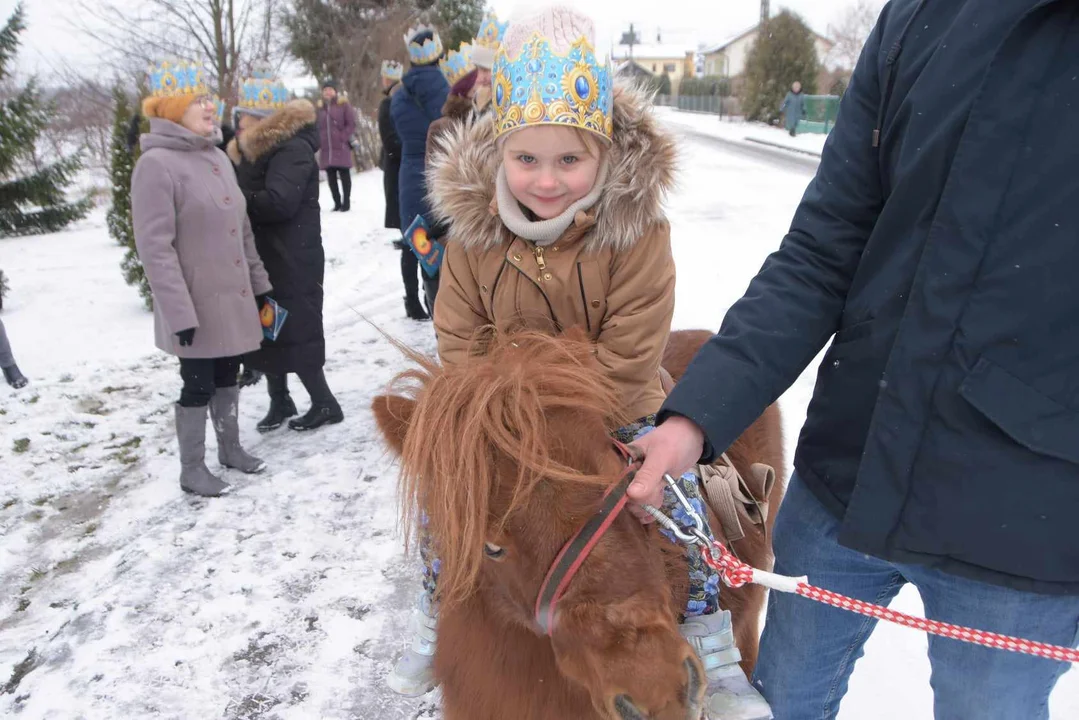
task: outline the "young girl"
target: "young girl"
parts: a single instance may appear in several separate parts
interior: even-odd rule
[[[585,329],[595,343],[595,354],[620,389],[626,414],[639,420],[613,434],[628,443],[651,430],[664,397],[659,372],[674,310],[675,269],[662,201],[674,178],[675,144],[649,114],[649,99],[629,88],[613,88],[610,68],[595,57],[592,21],[569,8],[555,7],[511,23],[493,68],[493,117],[458,126],[439,140],[429,167],[432,206],[451,225],[434,317],[441,361],[460,364],[476,346],[474,337],[483,327],[544,329],[554,333],[575,326]],[[698,550],[690,550],[691,595],[681,630],[702,657],[709,676],[709,710],[716,718],[769,719],[768,707],[748,682],[738,665],[729,613],[718,611],[718,578],[705,566]],[[690,474],[680,480],[685,493],[702,508],[697,478]],[[422,628],[432,638],[435,612],[426,612]],[[428,567],[427,589],[434,592],[435,567]],[[667,498],[667,514],[679,518],[673,498]],[[437,594],[421,602],[429,610]]]

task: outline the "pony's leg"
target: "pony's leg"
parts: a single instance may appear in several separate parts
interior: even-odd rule
[[[413,638],[411,644],[401,656],[387,679],[387,684],[394,692],[409,697],[417,697],[425,694],[437,687],[433,664],[437,640],[438,605],[437,600],[437,582],[441,563],[435,553],[427,526],[427,517],[423,516],[420,525],[420,554],[423,568],[422,591],[418,594],[417,603],[413,613],[412,626]]]

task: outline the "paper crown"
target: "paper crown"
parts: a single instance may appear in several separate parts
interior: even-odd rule
[[[424,65],[431,64],[440,58],[443,52],[443,47],[441,39],[436,29],[430,25],[421,24],[410,29],[404,37],[404,41],[408,51],[411,63],[418,65]],[[413,41],[418,36],[425,33],[430,33],[432,37],[424,40],[423,44]]]
[[[403,76],[403,66],[399,63],[395,61],[383,61],[381,69],[381,77],[396,81],[400,81]]]
[[[151,95],[157,97],[184,95],[196,96],[209,94],[209,88],[205,80],[203,71],[200,65],[183,61],[168,60],[156,65],[151,65],[148,69],[148,76]]]
[[[491,49],[492,51],[496,50],[501,43],[510,22],[499,23],[496,13],[493,12],[486,15],[482,20],[478,34],[473,41],[473,45]]]
[[[212,94],[211,99],[214,104],[218,124],[221,124],[223,120],[226,108],[226,104],[224,100],[215,94]]]
[[[289,101],[289,91],[283,82],[275,77],[270,69],[262,68],[257,68],[252,71],[252,76],[245,79],[241,84],[237,109],[265,113],[272,112],[283,107]]]
[[[496,116],[495,125],[496,137],[523,127],[539,125],[564,125],[590,131],[610,140],[613,130],[613,85],[611,69],[608,61],[600,62],[591,43],[584,37],[578,38],[564,55],[554,51],[549,40],[535,31],[514,57],[509,56],[504,46],[497,51],[493,69],[493,98]]]
[[[452,86],[475,69],[475,65],[472,61],[472,54],[473,48],[470,43],[462,42],[459,51],[450,50],[445,59],[439,60],[439,67],[448,84]]]

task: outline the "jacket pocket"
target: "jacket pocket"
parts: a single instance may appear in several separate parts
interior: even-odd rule
[[[977,363],[961,384],[958,392],[972,406],[1017,443],[1036,453],[1079,464],[1079,415],[1073,410],[1044,395],[983,357]]]
[[[870,336],[874,322],[873,318],[855,323],[839,330],[835,336],[833,346],[839,346],[865,338]]]

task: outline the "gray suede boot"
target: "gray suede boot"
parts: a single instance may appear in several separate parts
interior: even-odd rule
[[[220,464],[224,467],[238,470],[246,474],[256,474],[262,472],[267,466],[261,459],[251,456],[242,448],[239,438],[238,415],[239,387],[217,388],[209,404],[210,414],[218,441],[218,457]]]
[[[232,488],[212,474],[205,466],[205,439],[207,407],[186,407],[176,404],[176,426],[181,464],[180,484],[183,491],[206,497],[216,497],[226,493]]]
[[[721,611],[713,614],[687,618],[680,628],[681,633],[696,651],[704,666],[708,682],[705,702],[708,720],[771,720],[773,716],[767,702],[750,683],[739,664],[742,658],[735,642],[729,611]]]

